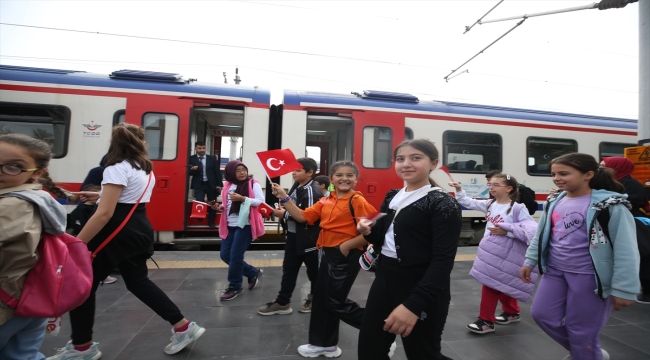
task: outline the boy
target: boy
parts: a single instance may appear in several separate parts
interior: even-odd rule
[[[291,314],[293,310],[290,306],[290,300],[295,287],[300,268],[304,261],[307,270],[307,274],[311,284],[310,292],[304,304],[300,305],[299,312],[310,314],[314,288],[318,272],[318,254],[316,250],[316,241],[320,232],[319,221],[311,225],[295,222],[285,209],[276,209],[273,214],[287,222],[287,235],[283,263],[283,271],[280,290],[276,299],[259,308],[257,312],[261,315]],[[289,193],[294,203],[298,205],[302,210],[311,206],[323,196],[319,186],[311,179],[317,169],[317,164],[313,158],[304,157],[296,160],[303,165],[303,168],[292,173],[294,183]]]
[[[319,186],[324,197],[328,197],[330,192],[329,190],[330,184],[329,178],[327,176],[323,175],[319,175],[314,178],[314,183]]]

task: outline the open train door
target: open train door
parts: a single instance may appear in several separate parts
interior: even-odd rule
[[[361,191],[369,202],[378,208],[389,190],[403,187],[403,182],[396,174],[393,166],[392,151],[397,145],[405,139],[405,123],[404,116],[392,113],[368,111],[362,112],[353,112],[354,139],[353,144],[353,160],[360,168],[360,178],[355,190]]]

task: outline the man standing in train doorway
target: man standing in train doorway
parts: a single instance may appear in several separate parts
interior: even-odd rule
[[[206,143],[198,140],[195,144],[195,150],[196,154],[190,157],[189,175],[192,175],[191,187],[194,191],[194,196],[197,201],[205,201],[206,195],[208,202],[216,201],[218,191],[222,190],[223,184],[222,177],[218,160],[215,156],[206,155]],[[215,229],[215,224],[216,210],[210,208],[208,215],[208,226]]]

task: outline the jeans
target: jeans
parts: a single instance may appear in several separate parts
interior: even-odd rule
[[[44,338],[47,319],[35,318],[14,317],[9,320],[0,326],[0,359],[5,360],[42,360],[46,358],[39,350]]]
[[[194,193],[196,200],[201,202],[206,201],[205,198],[207,194],[207,201],[215,201],[217,198],[217,189],[213,188],[207,183],[199,185],[201,186],[197,189],[194,189]],[[211,225],[215,224],[216,211],[209,206],[208,213],[208,224]]]
[[[243,228],[237,227],[228,227],[228,236],[222,240],[220,254],[222,260],[229,265],[228,272],[228,276],[229,286],[238,289],[242,288],[242,275],[251,278],[257,275],[258,270],[244,261],[244,254],[252,242],[251,226],[248,225]]]

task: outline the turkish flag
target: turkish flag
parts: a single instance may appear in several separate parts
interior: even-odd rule
[[[193,201],[192,208],[192,210],[190,218],[198,218],[202,219],[206,218],[206,216],[208,212],[210,206],[206,203],[197,201]]]
[[[272,207],[265,203],[261,203],[258,207],[258,211],[264,218],[269,219],[273,213],[274,209]]]
[[[290,149],[279,149],[277,150],[273,150],[258,152],[256,154],[266,173],[269,178],[277,177],[303,168],[302,164],[299,163]]]

